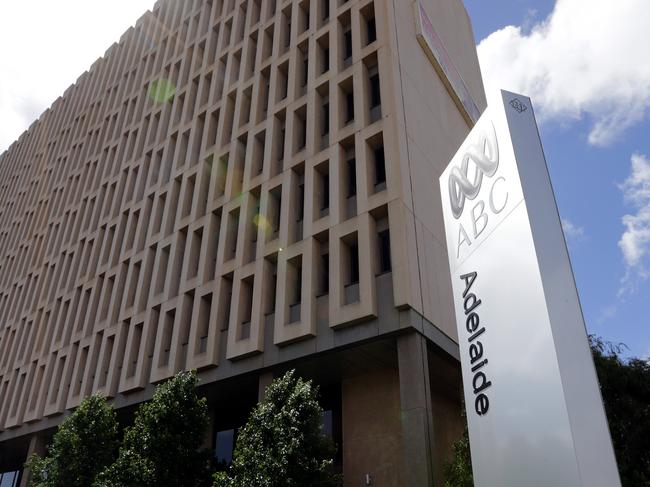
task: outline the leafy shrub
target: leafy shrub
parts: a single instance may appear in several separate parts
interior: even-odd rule
[[[40,487],[88,487],[100,471],[115,460],[119,446],[118,429],[115,413],[102,397],[94,395],[85,399],[73,413],[61,423],[44,458],[33,455],[26,464],[32,475],[32,485]]]
[[[214,487],[332,487],[340,485],[340,478],[332,472],[332,459],[336,450],[332,441],[323,434],[321,426],[322,410],[317,399],[317,389],[308,381],[295,377],[295,372],[291,371],[275,381],[267,388],[265,397],[254,409],[247,423],[240,432],[237,441],[232,465],[228,473],[219,473],[215,475]]]

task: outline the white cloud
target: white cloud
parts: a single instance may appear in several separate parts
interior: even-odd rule
[[[619,303],[614,303],[616,304],[611,304],[604,307],[600,309],[598,316],[596,320],[597,324],[601,325],[616,316],[617,312],[618,314]]]
[[[34,0],[0,2],[0,103],[0,154],[15,140],[85,71],[143,14],[154,6],[155,0]]]
[[[625,201],[635,209],[635,213],[626,215],[621,219],[625,229],[618,243],[623,255],[626,266],[626,273],[622,283],[621,292],[633,289],[637,281],[647,279],[650,275],[647,266],[647,258],[650,251],[650,160],[643,154],[633,154],[631,158],[631,174],[620,187],[624,194]]]
[[[562,227],[566,238],[569,245],[573,244],[578,241],[582,240],[584,236],[584,231],[583,227],[578,226],[566,218],[562,218],[561,221]]]
[[[612,142],[628,128],[643,119],[650,104],[650,63],[648,59],[648,30],[650,26],[650,2],[646,0],[558,0],[551,14],[528,31],[527,26],[508,26],[491,34],[479,44],[478,51],[486,90],[492,95],[499,87],[531,96],[542,121],[552,119],[564,122],[586,118],[590,124],[589,143],[596,145],[605,145]]]

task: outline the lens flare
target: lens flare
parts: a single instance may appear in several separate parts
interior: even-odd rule
[[[150,84],[149,91],[149,96],[154,102],[159,103],[166,103],[172,99],[176,92],[176,88],[174,84],[170,81],[166,79],[160,79],[154,81]]]
[[[268,236],[271,234],[271,226],[267,218],[263,215],[258,213],[253,218],[253,222],[256,227],[264,232],[265,235]]]

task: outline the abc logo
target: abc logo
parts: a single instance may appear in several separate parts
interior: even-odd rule
[[[495,176],[499,167],[499,151],[495,128],[490,121],[475,136],[473,142],[467,148],[462,158],[460,166],[451,168],[448,181],[448,187],[451,209],[454,218],[459,220],[464,212],[467,200],[473,201],[477,199],[484,181]],[[487,226],[489,219],[488,213],[486,213],[486,202],[479,198],[469,211],[472,235],[470,236],[460,221],[457,249],[457,258],[464,243],[471,247],[472,239],[477,239]],[[505,209],[508,198],[508,192],[497,193],[501,182],[505,182],[505,178],[499,176],[493,180],[487,195],[487,203],[491,212],[498,215]]]

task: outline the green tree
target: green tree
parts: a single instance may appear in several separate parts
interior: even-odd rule
[[[195,371],[180,373],[170,380],[157,387],[151,401],[140,405],[135,415],[134,424],[126,429],[123,441],[117,461],[103,472],[95,484],[98,487],[132,487],[168,486],[191,487],[210,484],[209,465],[209,452],[201,449],[208,422],[207,403],[205,398],[199,398],[196,388],[198,380]]]
[[[44,458],[33,455],[26,464],[32,475],[32,485],[40,487],[88,487],[100,471],[116,459],[119,444],[117,423],[115,413],[102,397],[94,395],[85,399],[73,413],[61,423]]]
[[[265,398],[255,407],[247,423],[240,432],[236,444],[233,461],[228,473],[219,473],[215,475],[214,487],[332,487],[340,485],[340,477],[332,473],[332,459],[336,450],[332,441],[323,434],[321,426],[322,410],[317,399],[318,391],[310,382],[296,377],[294,371],[290,371],[281,378],[277,379],[267,388]]]
[[[474,487],[471,460],[470,448],[467,424],[465,424],[465,429],[461,438],[454,443],[452,447],[453,452],[452,460],[444,464],[445,487]]]
[[[650,362],[635,358],[625,360],[621,358],[624,345],[614,345],[594,336],[589,336],[595,365],[597,371],[613,444],[623,487],[650,487]]]
[[[650,487],[650,362],[636,358],[626,360],[620,357],[625,345],[613,345],[592,334],[589,338],[593,358],[600,385],[601,392],[623,487]],[[466,428],[464,434],[453,446],[453,458],[445,467],[446,482],[445,487],[473,487],[468,433]]]

